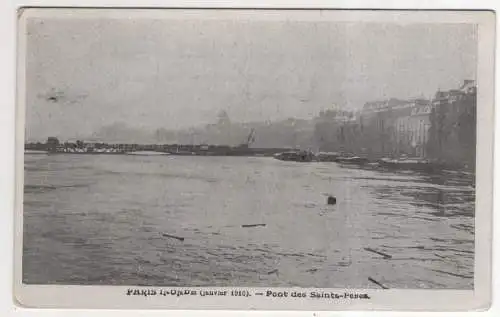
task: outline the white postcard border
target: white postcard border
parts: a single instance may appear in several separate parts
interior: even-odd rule
[[[268,300],[258,297],[250,299],[235,297],[211,297],[192,296],[156,297],[125,296],[128,287],[110,286],[57,286],[23,285],[19,284],[22,253],[22,192],[24,125],[24,87],[19,86],[18,97],[16,136],[16,216],[15,273],[14,277],[16,298],[22,304],[28,307],[93,308],[125,308],[148,309],[152,308],[171,309],[242,309],[293,310],[386,310],[444,310],[485,309],[489,305],[491,274],[491,245],[484,243],[491,240],[492,208],[493,125],[494,114],[493,109],[494,82],[493,71],[494,33],[494,17],[490,12],[479,16],[465,12],[459,13],[438,12],[429,15],[441,23],[477,23],[479,27],[478,84],[478,104],[485,105],[478,108],[478,117],[476,217],[476,238],[475,291],[401,290],[347,290],[350,292],[367,292],[373,299],[367,302],[357,300],[346,302],[321,299]],[[342,17],[350,21],[358,21],[362,15],[366,14],[363,21],[381,21],[382,11],[365,11],[349,12]],[[304,15],[314,18],[328,19],[329,13],[308,11]],[[25,82],[21,55],[19,55],[18,76],[19,83]],[[20,37],[19,48],[21,53],[25,43]],[[412,19],[407,12],[403,22],[407,23]],[[424,23],[426,18],[415,19],[413,23]],[[330,290],[341,293],[346,290]],[[224,15],[232,12],[224,10]]]

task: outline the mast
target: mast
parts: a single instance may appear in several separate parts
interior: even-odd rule
[[[248,136],[246,144],[247,146],[251,144],[255,141],[255,130],[256,129],[252,128],[250,134]]]
[[[248,148],[250,144],[252,144],[255,140],[255,136],[254,138],[255,133],[255,129],[253,128],[252,127],[251,131],[248,136],[246,141],[239,145],[239,147]]]

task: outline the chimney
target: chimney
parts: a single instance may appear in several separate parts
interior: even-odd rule
[[[469,85],[473,86],[475,82],[474,80],[464,80],[463,84],[461,88],[461,89]]]

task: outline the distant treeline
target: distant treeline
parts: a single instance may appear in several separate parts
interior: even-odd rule
[[[85,152],[92,152],[101,150],[112,149],[116,152],[154,151],[174,153],[206,152],[215,151],[222,153],[239,153],[234,151],[238,150],[246,152],[252,153],[252,149],[244,146],[214,145],[192,144],[147,144],[125,143],[111,143],[87,142],[79,140],[75,142],[61,142],[55,137],[49,137],[45,143],[38,142],[26,143],[24,148],[27,150],[37,150],[53,152],[67,152],[64,150],[85,150]],[[287,148],[267,148],[260,151],[254,149],[256,153],[274,153],[287,150]]]

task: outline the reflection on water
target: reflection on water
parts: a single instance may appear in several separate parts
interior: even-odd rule
[[[24,235],[23,280],[28,283],[200,286],[281,286],[355,288],[379,288],[370,279],[392,288],[442,288],[469,289],[473,287],[474,241],[474,175],[447,171],[431,175],[407,172],[400,173],[343,167],[333,163],[304,163],[284,162],[267,158],[212,157],[137,157],[128,156],[27,155],[25,161]],[[338,205],[326,206],[326,195],[336,195]]]

